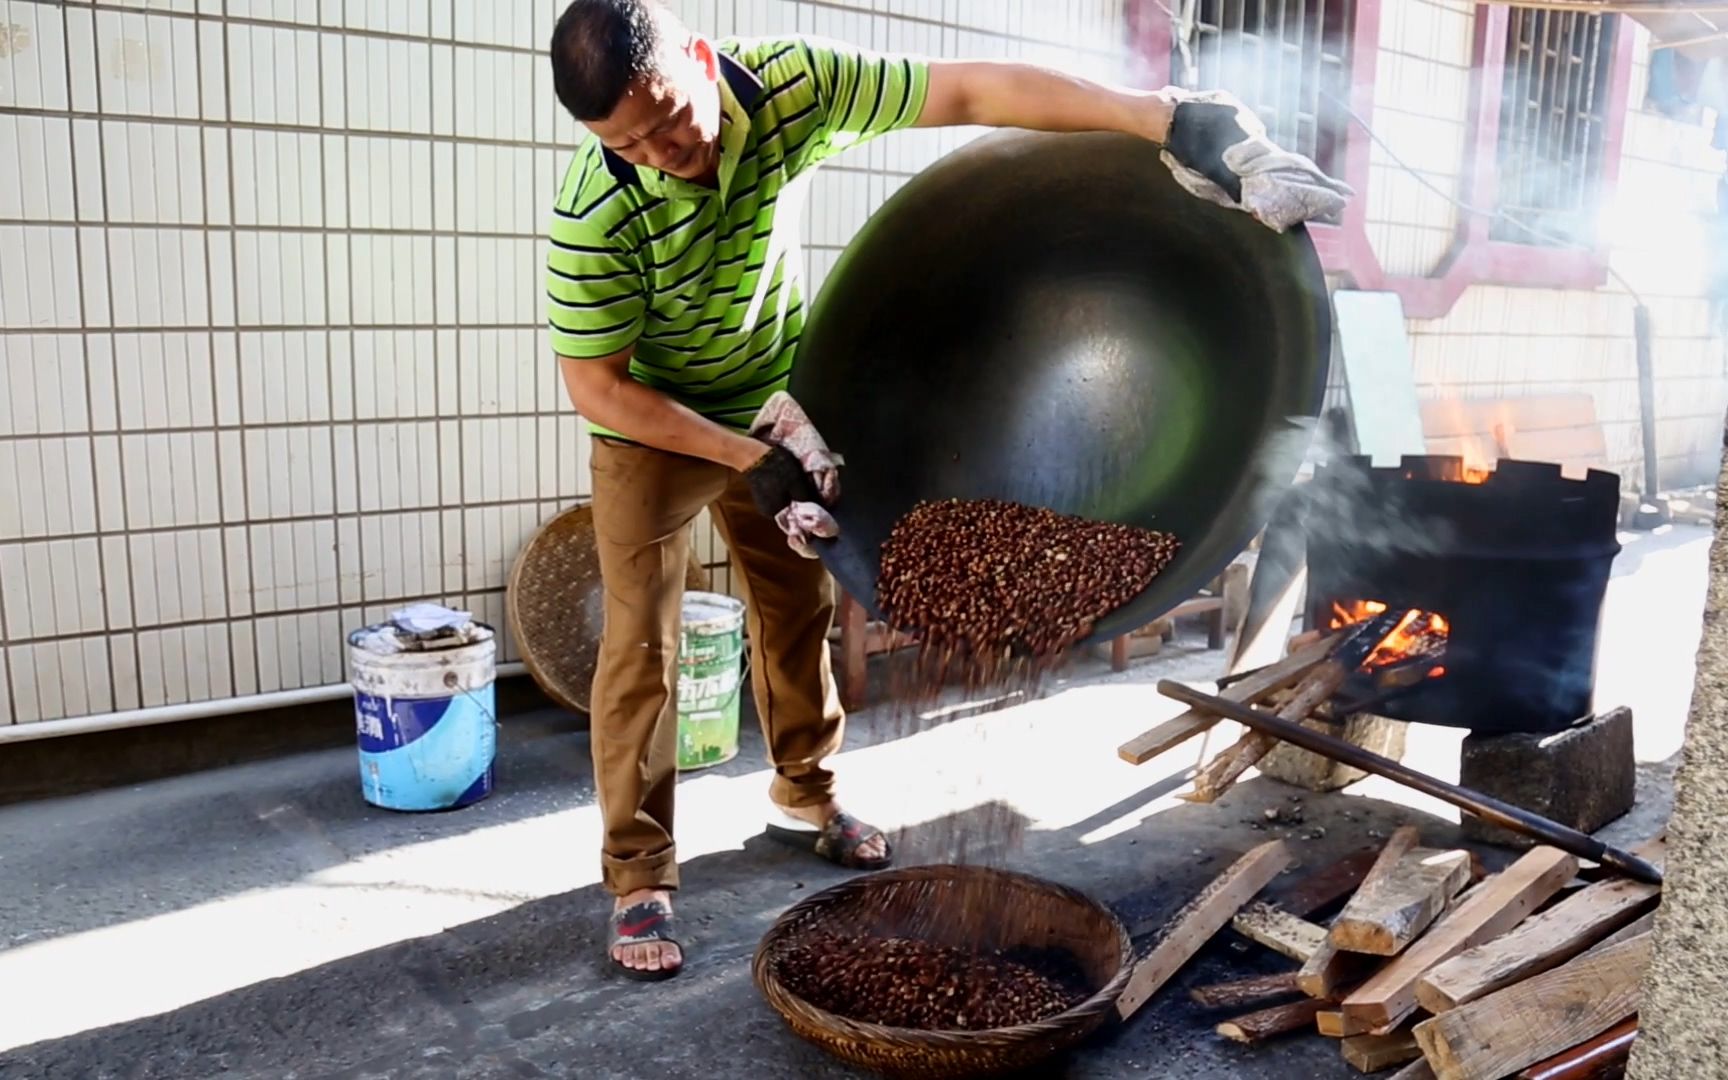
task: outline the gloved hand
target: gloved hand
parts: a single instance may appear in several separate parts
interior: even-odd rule
[[[814,537],[831,538],[839,535],[839,526],[824,506],[838,499],[841,457],[830,450],[800,406],[786,392],[777,392],[766,402],[750,426],[750,435],[769,444],[770,450],[744,475],[757,507],[766,516],[771,517],[786,535],[789,546],[806,558],[817,557],[809,542]]]
[[[1234,96],[1224,91],[1171,91],[1176,101],[1168,139],[1161,157],[1180,185],[1195,196],[1229,208],[1244,210],[1280,234],[1295,224],[1339,213],[1354,192],[1349,185],[1329,177],[1308,157],[1279,148],[1268,137],[1263,123]]]

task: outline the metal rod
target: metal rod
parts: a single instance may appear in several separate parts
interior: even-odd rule
[[[1208,694],[1169,679],[1158,683],[1159,693],[1197,709],[1230,719],[1324,757],[1401,783],[1477,816],[1493,824],[1530,836],[1580,857],[1596,861],[1638,881],[1661,886],[1663,873],[1649,862],[1544,817],[1459,786],[1447,783],[1327,734],[1282,719],[1261,710]]]
[[[1650,311],[1643,303],[1634,306],[1635,350],[1639,387],[1640,427],[1643,456],[1643,499],[1647,502],[1654,500],[1660,490],[1660,480],[1654,381],[1653,340],[1654,336]]]

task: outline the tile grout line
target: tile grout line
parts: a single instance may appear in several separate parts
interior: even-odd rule
[[[246,405],[246,368],[241,359],[240,274],[238,246],[240,206],[235,174],[234,114],[235,88],[231,27],[224,2],[218,22],[221,34],[221,52],[224,71],[222,110],[229,209],[229,259],[233,285],[234,351],[236,368],[234,374],[237,414],[244,422]],[[253,623],[249,656],[255,689],[263,684],[256,606],[258,593],[255,549],[253,545],[252,482],[248,441],[243,435],[235,440],[239,457],[241,506],[236,520],[246,560],[247,607]],[[236,656],[232,661],[239,671]]]
[[[101,236],[107,321],[114,322],[115,295],[113,263],[108,216],[114,202],[107,171],[108,148],[99,128],[97,141],[99,177],[102,195],[102,217],[92,229]],[[124,536],[127,573],[127,598],[129,613],[135,624],[138,614],[136,574],[131,539],[131,512],[127,492],[125,455],[116,453],[117,473],[115,479],[120,521],[119,535]],[[129,633],[132,656],[132,707],[143,706],[142,654],[138,632]],[[93,9],[89,16],[91,32],[91,71],[98,74],[101,70],[96,13]],[[114,369],[113,384],[116,396],[116,420],[120,412],[120,358],[116,349],[109,356]],[[94,78],[95,116],[105,115],[105,100],[101,77]],[[87,310],[80,321],[85,324],[77,332],[88,335],[91,331]],[[122,702],[118,681],[114,693],[116,707]],[[71,54],[68,48],[67,67],[71,70]],[[113,642],[109,649],[112,663]]]

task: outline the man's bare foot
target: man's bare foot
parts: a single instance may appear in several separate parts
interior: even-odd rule
[[[832,799],[822,804],[802,808],[782,807],[783,812],[804,822],[820,828],[841,811],[839,803]],[[870,861],[885,859],[889,849],[888,842],[885,836],[878,834],[871,837],[858,845],[855,855],[860,859]]]
[[[671,894],[666,890],[641,889],[617,898],[614,908],[614,935],[623,938],[650,936],[671,915]],[[612,961],[633,971],[651,973],[674,972],[681,967],[683,959],[680,945],[668,940],[614,945],[611,950]],[[641,908],[634,913],[631,908]]]

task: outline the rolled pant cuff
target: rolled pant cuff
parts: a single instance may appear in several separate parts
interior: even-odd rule
[[[675,850],[669,848],[666,852],[652,856],[623,859],[602,853],[603,885],[615,896],[623,896],[636,891],[646,889],[676,891],[679,887],[679,871]]]
[[[771,783],[770,798],[776,805],[790,809],[802,809],[822,805],[834,798],[834,786],[832,778],[813,781],[794,781],[777,775]]]

